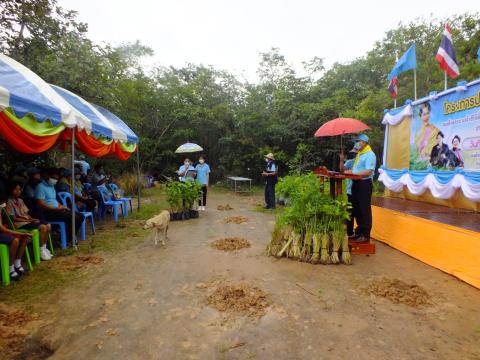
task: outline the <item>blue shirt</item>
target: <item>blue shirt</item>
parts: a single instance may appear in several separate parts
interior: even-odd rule
[[[209,165],[205,163],[203,164],[198,164],[195,169],[197,172],[197,180],[200,184],[204,185],[208,185],[208,175],[210,172],[211,171]]]
[[[346,160],[344,164],[344,169],[347,170],[352,170],[354,162],[354,159],[348,159],[350,160]],[[347,178],[346,183],[346,191],[348,195],[352,195],[352,180]]]
[[[185,172],[185,174],[188,172],[189,171],[193,171],[196,169],[190,164],[189,163],[188,170],[185,165],[181,165],[178,171],[179,174]],[[186,179],[185,175],[180,177],[179,178],[180,181],[184,182]],[[189,178],[189,180],[194,180],[190,178]],[[187,172],[184,171],[187,170]]]
[[[364,179],[373,179],[373,177],[376,165],[376,156],[374,152],[373,151],[369,151],[365,153],[360,155],[359,160],[356,164],[353,165],[352,171],[353,175],[366,170],[372,170],[372,172],[370,176],[365,176]]]
[[[267,171],[272,172],[276,172],[277,170],[276,164],[272,161],[269,161],[267,164],[266,169]]]
[[[42,182],[38,184],[35,190],[35,198],[38,200],[42,200],[48,205],[55,208],[59,207],[59,204],[56,198],[56,192],[54,186],[53,186],[49,184],[44,180],[42,180]]]

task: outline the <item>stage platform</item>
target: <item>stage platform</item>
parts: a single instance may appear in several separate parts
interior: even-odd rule
[[[378,197],[373,199],[373,221],[372,238],[385,243],[419,260],[455,276],[480,289],[480,214],[466,210],[451,208],[395,198],[382,198]]]

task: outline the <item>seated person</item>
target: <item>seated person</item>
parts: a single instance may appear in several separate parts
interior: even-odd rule
[[[25,251],[25,248],[27,244],[27,239],[32,235],[25,233],[21,233],[17,231],[11,230],[4,226],[2,222],[2,216],[0,216],[0,244],[8,245],[9,249],[9,264],[10,278],[15,281],[19,280],[22,275],[24,275],[25,271],[21,263],[21,260]],[[0,200],[0,209],[2,210],[2,214],[6,206],[4,199]]]
[[[59,177],[58,171],[55,169],[48,169],[43,175],[43,180],[36,186],[35,196],[37,203],[43,214],[44,219],[48,222],[64,222],[66,226],[67,240],[73,240],[72,227],[72,213],[70,209],[60,204],[57,200],[55,185],[57,184]],[[77,234],[83,221],[83,217],[80,213],[75,213],[75,234]]]
[[[80,180],[81,173],[80,167],[75,166],[75,179],[74,183],[75,201],[79,210],[84,211],[93,212],[96,206],[96,201],[88,196],[83,190],[83,186]],[[66,192],[71,193],[71,169],[60,169],[60,179],[55,186],[57,193],[62,192]]]
[[[47,223],[34,218],[30,216],[28,208],[20,197],[22,192],[21,184],[18,182],[12,182],[9,187],[8,192],[9,197],[7,203],[7,214],[11,217],[16,230],[33,230],[38,229],[40,234],[40,256],[42,260],[47,261],[51,259],[52,255],[47,248],[47,243],[48,237],[51,231],[51,225]]]
[[[92,177],[92,196],[95,200],[99,200],[100,202],[101,198],[100,189],[103,189],[109,192],[108,187],[107,189],[106,185],[109,179],[108,178],[105,174],[105,172],[101,163],[97,163],[94,168],[94,173]]]
[[[36,187],[41,181],[41,171],[37,168],[31,167],[27,169],[28,180],[24,187],[23,186],[22,197],[30,212],[31,216],[38,219],[41,219],[41,213],[38,209],[35,198],[35,191]]]

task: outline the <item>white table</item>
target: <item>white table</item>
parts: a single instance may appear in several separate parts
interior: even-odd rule
[[[252,179],[243,177],[242,177],[231,176],[227,177],[227,183],[230,187],[235,193],[240,192],[251,192],[251,189]],[[248,190],[244,189],[243,189],[242,185],[244,184],[248,184]]]

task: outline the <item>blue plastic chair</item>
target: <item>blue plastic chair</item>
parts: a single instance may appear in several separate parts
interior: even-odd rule
[[[99,214],[100,218],[105,219],[106,217],[107,207],[111,207],[113,212],[114,220],[117,225],[118,221],[118,208],[120,207],[122,210],[123,219],[125,217],[124,202],[119,200],[112,200],[110,195],[107,189],[101,187],[97,188],[101,195],[101,201],[99,205]]]
[[[86,192],[90,193],[92,189],[92,184],[88,183],[83,183],[83,188]]]
[[[91,226],[93,234],[96,234],[94,220],[94,216],[93,212],[81,211],[80,212],[76,204],[75,205],[75,212],[82,214],[83,218],[83,219],[80,231],[81,231],[81,240],[86,240],[86,223],[88,218],[89,218],[91,222]],[[66,192],[60,192],[56,194],[59,198],[63,205],[63,206],[68,207],[68,205],[72,203],[72,198],[70,193]]]
[[[60,237],[61,247],[62,249],[66,249],[67,247],[67,241],[66,228],[66,224],[63,222],[51,221],[47,221],[50,225],[54,226],[58,226],[60,231]]]
[[[133,211],[132,202],[132,198],[130,197],[122,197],[119,199],[118,200],[123,202],[124,203],[124,207],[126,214],[124,215],[128,217],[128,203],[130,206],[130,211]],[[119,191],[119,187],[115,184],[114,183],[110,183],[109,185],[113,192],[117,192]]]

